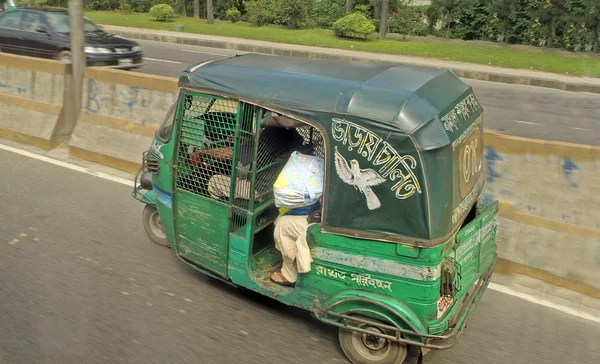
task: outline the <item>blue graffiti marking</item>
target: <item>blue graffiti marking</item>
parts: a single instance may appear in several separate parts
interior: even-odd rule
[[[529,211],[536,210],[536,207],[528,204],[527,206],[528,210]]]
[[[493,182],[497,179],[501,178],[501,175],[495,171],[495,161],[503,161],[502,157],[498,154],[492,146],[487,146],[485,156],[487,167],[488,172],[487,181],[489,182]]]
[[[485,194],[483,195],[482,204],[487,207],[491,205],[493,203],[493,199],[491,195],[487,194]]]
[[[100,109],[100,104],[97,99],[98,91],[99,87],[94,79],[88,79],[87,85],[88,93],[86,104],[86,112],[98,113]]]
[[[9,84],[4,83],[0,83],[0,88],[15,89],[16,89],[19,94],[26,93],[27,89],[28,88],[18,86],[14,86]]]
[[[120,90],[119,94],[121,98],[120,103],[125,106],[132,112],[133,107],[139,104],[143,107],[145,106],[148,100],[144,96],[140,90],[146,90],[146,89],[133,86],[128,88],[126,92]]]
[[[577,183],[573,180],[573,171],[575,171],[579,170],[579,169],[578,165],[567,157],[565,157],[565,158],[562,165],[563,173],[565,177],[565,178],[571,187],[578,187]]]

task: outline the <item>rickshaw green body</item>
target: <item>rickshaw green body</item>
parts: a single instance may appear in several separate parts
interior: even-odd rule
[[[452,345],[476,308],[490,280],[496,258],[495,234],[498,202],[483,206],[481,197],[484,179],[482,168],[483,138],[482,108],[470,87],[448,71],[390,64],[316,60],[244,54],[189,67],[181,74],[172,127],[161,130],[171,133],[168,137],[157,137],[144,156],[144,172],[150,159],[157,163],[152,172],[152,189],[145,192],[136,184],[135,197],[147,204],[156,205],[170,246],[177,256],[196,269],[234,285],[247,288],[287,304],[311,310],[316,318],[326,323],[359,331],[353,319],[386,322],[389,334],[380,336],[423,347],[443,349]],[[260,201],[253,199],[241,209],[234,200],[220,201],[179,189],[177,180],[187,173],[180,145],[189,129],[184,118],[186,97],[223,100],[237,104],[238,129],[231,130],[238,139],[246,110],[268,109],[308,124],[322,135],[325,166],[322,222],[308,226],[307,239],[313,259],[310,273],[300,274],[294,288],[279,286],[269,281],[268,277],[282,257],[273,247],[273,238],[264,232],[277,216],[272,195]],[[340,165],[341,160],[363,171],[373,170],[385,181],[370,187],[380,203],[378,207],[366,204],[366,195],[344,180]],[[259,158],[255,152],[250,180],[254,182]],[[240,144],[235,141],[232,166],[237,160]],[[243,216],[244,224],[233,226],[233,220]],[[252,117],[253,128],[258,129],[259,118]],[[235,181],[237,171],[233,169],[230,177]]]

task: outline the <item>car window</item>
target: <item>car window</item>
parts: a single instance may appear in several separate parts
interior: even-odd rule
[[[57,12],[49,12],[46,14],[46,18],[51,27],[54,32],[59,33],[69,33],[70,31],[69,18],[67,13]]]
[[[93,22],[87,18],[84,18],[84,30],[87,32],[98,32],[102,30]]]
[[[19,29],[20,17],[21,19],[22,12],[16,12],[12,11],[14,12],[8,12],[1,16],[0,17],[0,27],[8,28]]]
[[[21,29],[28,31],[35,32],[42,25],[43,25],[42,15],[40,13],[26,12],[23,17],[22,23],[21,25]]]

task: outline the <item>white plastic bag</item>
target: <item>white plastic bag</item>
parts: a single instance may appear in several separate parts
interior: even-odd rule
[[[298,152],[293,152],[274,184],[274,191],[275,205],[280,208],[293,208],[309,206],[317,202],[323,193],[324,159],[315,156],[305,155]]]

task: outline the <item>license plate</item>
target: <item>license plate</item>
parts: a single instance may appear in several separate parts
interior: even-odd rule
[[[133,64],[133,60],[131,59],[121,59],[117,62],[119,62],[119,65],[126,65]]]

